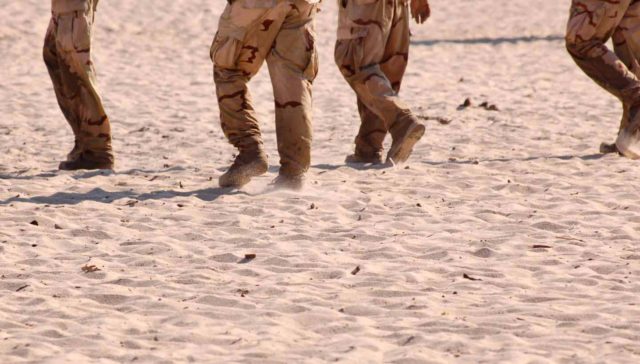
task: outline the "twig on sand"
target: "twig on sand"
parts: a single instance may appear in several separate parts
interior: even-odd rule
[[[416,338],[415,336],[410,336],[410,337],[406,339],[402,345],[403,346],[405,346],[413,342]]]
[[[478,278],[476,278],[472,277],[465,273],[463,275],[464,280],[465,279],[467,279],[473,281],[482,281],[482,279]]]
[[[133,207],[140,202],[137,200],[130,200],[124,204],[127,206],[132,207]]]
[[[437,116],[419,115],[417,117],[422,120],[429,121],[436,121],[440,123],[442,125],[447,125],[451,124],[453,120],[449,118]]]
[[[571,241],[575,241],[582,242],[584,243],[585,241],[580,239],[564,236],[558,236],[555,238],[559,239]]]

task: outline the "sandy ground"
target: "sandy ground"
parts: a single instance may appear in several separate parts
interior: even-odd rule
[[[1,363],[220,363],[224,362],[475,363],[640,363],[640,195],[638,162],[597,154],[599,142],[614,138],[620,114],[617,101],[600,90],[571,63],[561,41],[570,1],[486,0],[432,0],[434,16],[426,26],[415,27],[411,63],[402,95],[421,116],[450,118],[449,126],[429,119],[428,133],[406,169],[356,169],[342,164],[358,125],[354,98],[332,62],[337,4],[326,0],[318,21],[322,67],[316,86],[314,159],[308,186],[303,192],[275,191],[268,186],[277,173],[271,89],[265,70],[252,84],[273,166],[268,174],[239,191],[219,189],[216,181],[232,158],[233,150],[225,141],[219,127],[208,52],[223,5],[222,0],[102,0],[97,20],[95,56],[100,87],[113,122],[118,172],[56,172],[57,163],[71,147],[71,133],[58,110],[40,52],[49,12],[47,0],[1,1],[0,8],[0,353]],[[465,99],[496,104],[499,112],[476,107],[456,109]]]

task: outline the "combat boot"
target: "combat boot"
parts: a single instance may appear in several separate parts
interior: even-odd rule
[[[623,103],[623,114],[621,119],[619,128],[618,135],[627,127],[630,121],[630,113],[631,111],[629,106],[625,103]],[[601,154],[607,154],[616,153],[621,154],[616,144],[615,140],[613,143],[601,142],[599,150]]]
[[[363,132],[363,128],[368,125],[363,121],[360,133],[354,140],[355,144],[355,150],[353,154],[348,155],[345,159],[345,163],[350,164],[383,164],[383,143],[386,133],[384,130],[374,130],[376,131],[367,130]],[[360,134],[365,134],[362,137]]]
[[[72,150],[67,154],[67,158],[66,161],[72,161],[77,159],[81,156],[82,152],[82,149],[80,145],[78,140],[76,139],[74,143],[74,146]]]
[[[622,126],[615,144],[617,151],[624,156],[632,160],[640,159],[640,104],[637,104],[630,108],[628,123],[622,128]]]
[[[426,129],[424,125],[419,122],[415,116],[411,115],[406,115],[396,120],[389,130],[392,136],[392,144],[387,155],[387,164],[401,164],[407,161],[411,154],[415,145],[423,136]]]
[[[373,153],[368,154],[360,152],[356,149],[355,153],[348,155],[345,159],[345,163],[350,164],[382,164],[383,160],[382,151],[378,151]]]
[[[219,179],[219,186],[225,188],[230,187],[239,188],[250,182],[252,178],[265,174],[268,169],[268,159],[262,148],[256,148],[254,149],[246,150],[241,150],[230,167]]]
[[[102,169],[113,170],[114,166],[114,158],[111,150],[108,150],[97,153],[90,151],[85,151],[79,154],[75,159],[63,161],[59,165],[59,170],[65,170],[69,171],[74,170],[95,170]]]
[[[274,185],[278,188],[288,189],[297,191],[302,189],[304,186],[306,178],[304,173],[292,175],[281,173],[279,175],[272,183]]]

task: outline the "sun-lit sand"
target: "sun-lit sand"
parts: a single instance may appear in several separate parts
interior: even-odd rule
[[[372,363],[639,363],[640,355],[640,164],[614,155],[597,155],[599,142],[614,140],[620,114],[619,103],[582,74],[567,56],[562,38],[570,1],[484,0],[432,0],[433,18],[423,27],[415,27],[411,61],[402,95],[425,120],[428,132],[406,168],[360,169],[343,165],[359,123],[353,95],[332,62],[337,5],[327,0],[317,20],[322,66],[315,88],[314,155],[307,188],[301,192],[275,191],[268,185],[278,172],[271,89],[266,69],[251,83],[272,164],[270,172],[239,191],[217,189],[217,179],[234,157],[219,127],[208,51],[224,0],[100,0],[94,51],[100,88],[113,123],[118,172],[57,172],[57,163],[71,149],[71,132],[58,109],[40,52],[51,4],[44,0],[1,1],[0,11],[0,363],[217,363],[240,362],[271,363],[325,362]],[[469,97],[472,106],[457,108]],[[485,101],[499,110],[480,106]]]

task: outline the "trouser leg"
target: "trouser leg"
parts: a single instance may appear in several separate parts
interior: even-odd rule
[[[362,100],[358,97],[357,104],[361,122],[360,127],[357,135],[355,139],[355,155],[363,157],[373,157],[378,155],[382,155],[383,147],[383,143],[388,131],[384,121],[379,116],[366,106]]]
[[[45,61],[49,70],[60,106],[75,134],[77,155],[89,160],[104,164],[113,164],[114,160],[111,145],[111,131],[110,124],[97,89],[95,71],[91,56],[91,34],[94,17],[94,6],[88,6],[85,11],[77,11],[61,14],[55,14],[45,41]]]
[[[71,100],[77,96],[64,94],[65,90],[62,75],[61,66],[58,55],[56,44],[56,25],[54,19],[51,19],[45,38],[43,50],[43,56],[49,75],[51,79],[58,104],[66,120],[72,129],[74,136],[74,147],[67,157],[67,160],[73,160],[78,158],[81,153],[77,138],[80,132],[80,121],[73,112]]]
[[[626,105],[632,108],[640,103],[640,83],[638,78],[616,54],[607,48],[605,44],[620,24],[632,1],[628,0],[619,0],[615,2],[600,0],[572,0],[571,15],[567,26],[566,43],[567,49],[579,67],[598,84],[617,97]]]
[[[248,7],[244,1],[236,1],[231,5],[227,5],[220,19],[218,31],[212,45],[210,54],[214,65],[214,79],[220,112],[221,127],[229,142],[241,151],[262,148],[262,140],[259,124],[248,87],[248,82],[258,72],[271,48],[281,26],[289,9],[288,5],[284,3],[273,4],[267,7],[263,6]]]
[[[259,124],[247,84],[251,76],[239,70],[226,69],[214,67],[214,79],[220,112],[221,127],[225,135],[231,144],[240,150],[246,150],[258,148],[262,148],[262,139]]]
[[[380,62],[380,69],[389,81],[394,92],[398,94],[400,90],[402,82],[408,63],[410,39],[409,19],[407,6],[402,2],[397,2],[393,9],[393,16],[382,59]],[[383,142],[387,132],[384,121],[374,112],[365,106],[362,100],[358,99],[358,107],[362,123],[356,141],[356,154],[368,155],[374,153],[382,151]]]
[[[618,26],[615,30],[612,37],[615,53],[618,57],[625,65],[636,77],[640,76],[640,19],[640,2],[635,0],[627,9]],[[623,114],[619,129],[619,132],[628,126],[630,115],[630,105],[623,103]]]
[[[385,66],[382,61],[395,61],[384,59],[388,52],[387,48],[395,21],[395,8],[401,6],[398,1],[380,1],[367,5],[359,5],[353,1],[348,1],[345,7],[339,6],[339,24],[338,39],[335,50],[335,60],[341,72],[357,95],[360,102],[369,110],[379,118],[382,122],[370,117],[365,113],[366,119],[364,129],[359,135],[365,138],[358,144],[364,147],[369,144],[379,148],[381,133],[370,139],[365,137],[369,131],[380,130],[388,130],[398,119],[411,114],[409,107],[399,99],[398,94],[399,86],[404,70],[398,74],[395,87],[389,77],[395,75],[388,75],[385,70],[389,71],[390,66]],[[396,29],[393,33],[397,36]]]
[[[317,56],[313,18],[317,7],[299,0],[279,32],[267,60],[273,87],[275,102],[276,124],[276,132],[281,165],[280,174],[296,176],[304,173],[309,169],[311,158],[312,126],[312,85],[317,73]]]

